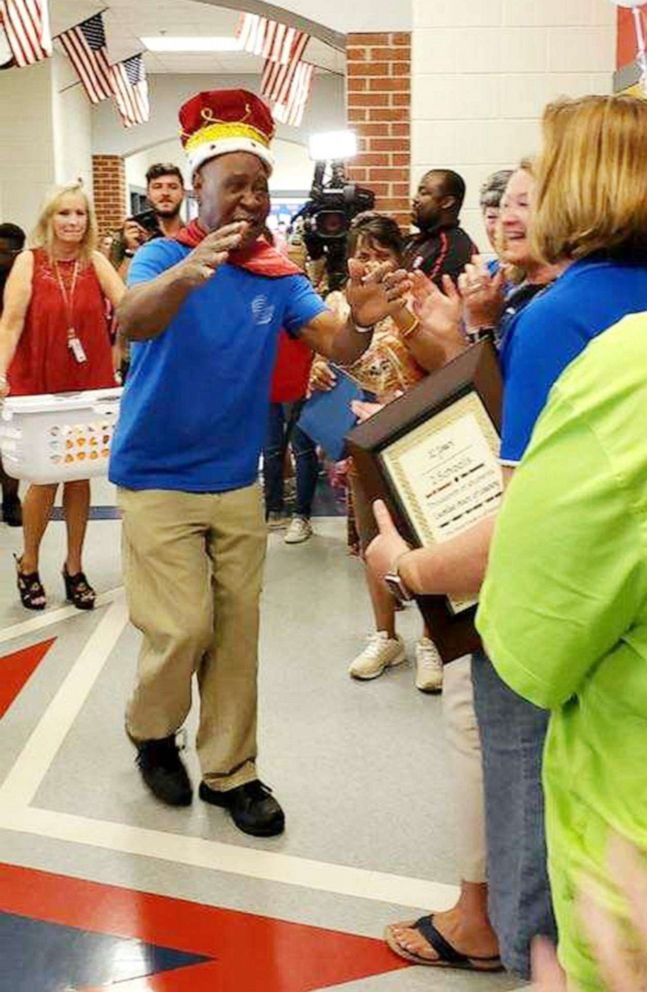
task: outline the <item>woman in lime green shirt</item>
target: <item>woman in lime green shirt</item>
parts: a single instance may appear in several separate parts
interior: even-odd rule
[[[498,519],[478,616],[478,627],[498,673],[518,695],[552,712],[544,757],[544,782],[550,877],[560,936],[559,957],[570,979],[584,989],[599,989],[602,984],[577,916],[573,895],[583,872],[601,884],[608,907],[625,920],[628,910],[605,873],[605,852],[611,830],[621,834],[647,853],[647,313],[628,317],[593,341],[557,382],[509,489]]]

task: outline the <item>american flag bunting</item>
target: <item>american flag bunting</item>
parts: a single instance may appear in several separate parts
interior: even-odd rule
[[[49,18],[48,0],[0,0],[0,13],[7,40],[17,66],[24,67],[34,64],[51,56],[52,52],[52,43]]]
[[[301,123],[310,92],[314,66],[301,60],[296,69],[287,101],[283,103],[276,103],[271,110],[276,121],[298,127]]]
[[[148,95],[148,87],[142,55],[138,54],[111,67],[111,82],[114,98],[124,126],[128,127],[147,122],[150,117],[150,109]]]
[[[79,78],[91,102],[95,104],[113,96],[111,81],[111,69],[108,56],[106,39],[102,16],[98,13],[57,36],[74,67]]]
[[[289,61],[285,64],[266,60],[261,83],[261,96],[270,103],[286,104],[289,99],[294,79],[309,40],[309,36],[303,32],[295,32],[295,36],[290,53]]]

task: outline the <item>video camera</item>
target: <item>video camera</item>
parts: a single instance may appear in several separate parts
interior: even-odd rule
[[[292,224],[300,216],[303,220],[303,239],[309,257],[315,261],[325,257],[329,291],[340,288],[346,280],[347,236],[353,217],[374,207],[375,195],[370,189],[348,182],[342,161],[322,162],[316,163],[309,199],[304,206],[292,219]],[[329,164],[331,173],[327,183],[324,178]]]

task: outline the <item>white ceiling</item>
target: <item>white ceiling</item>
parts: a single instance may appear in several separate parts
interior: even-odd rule
[[[116,62],[142,51],[141,37],[161,34],[185,36],[233,36],[239,16],[236,11],[193,0],[108,0],[106,5],[97,0],[51,0],[50,7],[53,34],[63,31],[106,7],[104,17],[110,60]],[[258,57],[242,52],[231,52],[207,54],[159,53],[146,52],[145,57],[147,72],[154,73],[261,74],[263,61]],[[327,71],[345,74],[345,54],[312,37],[305,52],[305,59]]]

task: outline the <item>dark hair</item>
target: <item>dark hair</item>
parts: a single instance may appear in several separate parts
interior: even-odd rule
[[[442,187],[444,195],[449,195],[454,197],[456,201],[455,212],[458,213],[462,207],[466,192],[466,185],[464,180],[459,174],[452,170],[441,168],[435,168],[428,171],[423,178],[424,179],[431,175],[438,175],[443,177]]]
[[[506,168],[495,172],[486,179],[481,186],[479,203],[482,210],[493,207],[498,208],[509,180],[514,171]]]
[[[376,242],[380,245],[393,251],[399,262],[402,257],[404,249],[404,242],[402,233],[396,221],[387,215],[372,211],[366,211],[355,216],[350,226],[347,245],[349,258],[354,255],[359,241],[363,239]]]
[[[0,238],[14,242],[18,248],[23,248],[26,238],[25,232],[18,226],[12,223],[0,223]]]
[[[184,187],[184,181],[182,173],[179,167],[171,163],[155,163],[146,171],[146,184],[148,185],[154,180],[168,175],[175,176],[179,179],[181,185]]]

